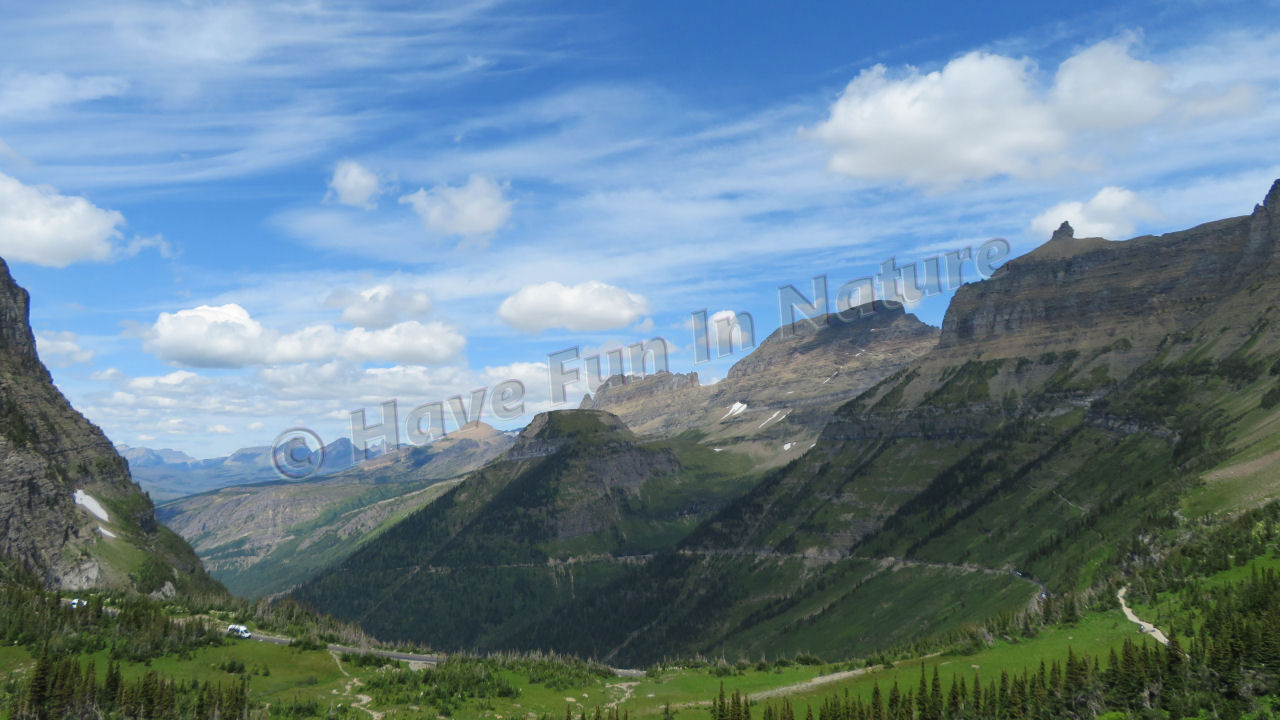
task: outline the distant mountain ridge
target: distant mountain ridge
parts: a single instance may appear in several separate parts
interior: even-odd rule
[[[226,456],[203,459],[196,459],[181,451],[137,448],[117,443],[116,448],[129,463],[132,473],[142,487],[157,501],[166,501],[232,486],[290,480],[278,472],[272,461],[271,446],[258,446],[239,449]],[[311,460],[319,466],[311,477],[327,476],[348,470],[356,465],[354,447],[348,438],[342,437],[325,446],[322,463],[319,450],[310,452]],[[380,445],[369,449],[368,456],[370,460],[384,454]]]
[[[511,446],[513,438],[485,424],[478,423],[453,432],[428,445],[377,455],[352,466],[349,453],[350,443],[344,439],[326,446],[325,466],[346,464],[346,470],[316,474],[300,481],[282,479],[275,475],[257,482],[217,488],[169,500],[158,507],[160,519],[193,544],[212,574],[237,594],[254,597],[281,592],[310,577],[315,571],[341,560],[384,527],[438,497],[456,482],[454,478],[481,467]],[[349,452],[343,459],[340,443],[344,443]]]

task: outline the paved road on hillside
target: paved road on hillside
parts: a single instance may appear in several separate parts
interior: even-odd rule
[[[379,656],[394,660],[435,665],[443,660],[445,656],[438,654],[416,654],[390,650],[370,649],[364,649],[334,644],[327,644],[326,649],[333,652],[358,654],[365,653]],[[291,642],[291,638],[254,633],[250,639],[270,644],[287,646]],[[616,677],[644,677],[646,673],[642,670],[615,668],[610,668]]]
[[[417,662],[434,665],[439,663],[444,657],[437,654],[418,654],[387,650],[375,649],[364,649],[334,644],[328,644],[325,649],[341,653],[370,654],[396,660],[410,662]],[[267,635],[255,632],[251,639],[261,642],[277,645],[289,645],[292,640],[286,637]]]

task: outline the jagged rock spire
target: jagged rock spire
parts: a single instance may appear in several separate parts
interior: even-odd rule
[[[1053,234],[1050,241],[1056,241],[1062,239],[1074,239],[1074,230],[1068,221],[1063,221],[1057,230]]]
[[[1280,212],[1280,179],[1274,180],[1274,182],[1262,205],[1268,211],[1273,214]]]

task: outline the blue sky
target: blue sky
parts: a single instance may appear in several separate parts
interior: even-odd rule
[[[735,358],[694,365],[688,319],[693,310],[751,312],[759,340],[778,326],[777,288],[826,274],[832,286],[872,273],[888,257],[906,263],[1003,236],[1018,254],[1039,245],[1064,218],[1085,233],[1121,239],[1249,212],[1280,172],[1280,24],[1277,3],[863,4],[795,3],[148,3],[48,3],[8,9],[0,34],[0,254],[33,296],[32,318],[42,356],[71,401],[119,443],[181,449],[202,458],[269,442],[286,427],[306,425],[330,441],[346,433],[350,412],[396,398],[401,410],[514,379],[525,384],[525,414],[496,424],[516,428],[548,405],[547,355],[577,345],[586,354],[659,336],[672,344],[671,368],[715,381]],[[911,308],[925,321],[941,324],[946,295]]]

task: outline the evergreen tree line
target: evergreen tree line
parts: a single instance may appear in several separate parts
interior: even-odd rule
[[[100,596],[91,597],[85,606],[73,608],[56,595],[26,584],[0,584],[0,642],[44,649],[56,655],[86,653],[110,650],[112,657],[140,662],[168,654],[186,655],[195,648],[223,643],[222,632],[201,622],[179,622],[166,615],[158,604],[141,597],[123,597],[118,607],[106,608]]]
[[[83,666],[72,657],[55,658],[47,652],[40,656],[29,678],[17,684],[6,716],[16,720],[245,720],[250,709],[248,678],[243,677],[228,684],[193,681],[185,683],[165,678],[153,670],[132,681],[124,679],[117,661],[111,659],[103,676],[99,680],[92,658]]]

